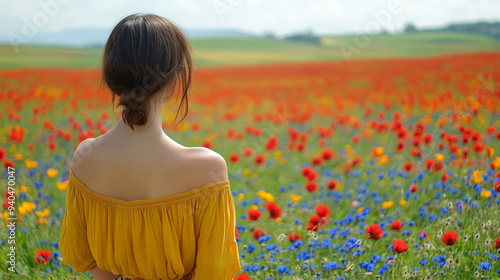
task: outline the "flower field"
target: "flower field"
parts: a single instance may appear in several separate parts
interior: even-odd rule
[[[188,118],[180,125],[171,124],[176,114],[174,104],[166,104],[164,111],[164,129],[168,135],[185,146],[205,146],[221,154],[226,159],[237,213],[237,235],[242,269],[234,279],[471,279],[497,279],[500,275],[500,196],[500,53],[478,53],[419,58],[200,68],[195,69]],[[57,68],[17,69],[0,69],[0,158],[4,171],[1,178],[3,211],[0,235],[0,279],[92,279],[90,273],[76,274],[66,264],[58,246],[70,161],[75,149],[81,141],[104,133],[115,124],[120,111],[112,112],[110,93],[99,84],[99,69]],[[9,203],[13,198],[17,225],[15,232],[16,273],[9,272],[10,235]],[[7,192],[9,167],[15,168],[15,194]]]

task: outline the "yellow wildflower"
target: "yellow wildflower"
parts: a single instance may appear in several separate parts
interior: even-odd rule
[[[263,198],[268,202],[274,202],[275,200],[274,196],[270,193],[267,193],[265,197]]]
[[[482,198],[488,198],[492,195],[491,191],[487,190],[483,190],[480,195]]]
[[[494,150],[491,146],[487,146],[485,149],[486,153],[488,157],[492,157],[494,154]]]
[[[37,167],[38,166],[38,162],[37,161],[29,160],[31,159],[26,159],[24,162],[26,167],[29,169],[32,169]]]
[[[475,170],[474,172],[473,170],[472,178],[472,182],[475,184],[479,184],[483,181],[483,177],[482,176],[484,172],[478,171],[480,170]]]
[[[436,160],[440,162],[444,161],[444,155],[440,154],[435,154],[435,156]]]
[[[68,180],[67,180],[63,182],[57,182],[57,189],[60,191],[65,191],[67,188],[68,184]]]
[[[383,208],[386,209],[387,209],[393,206],[394,204],[394,202],[392,201],[384,201],[382,204]]]
[[[240,200],[240,201],[245,199],[245,194],[244,193],[240,193],[238,196],[238,200]]]
[[[57,176],[58,172],[56,169],[50,168],[47,170],[47,174],[49,178],[53,178]]]
[[[377,157],[383,155],[384,151],[384,148],[382,147],[375,147],[372,152],[373,156]]]
[[[36,204],[31,202],[22,202],[22,204],[21,204],[24,209],[26,209],[27,212],[31,212],[36,206]]]
[[[387,155],[383,155],[379,157],[377,161],[379,165],[385,164],[389,161],[389,157]]]
[[[50,212],[51,211],[47,208],[42,211],[35,211],[35,213],[38,217],[43,218],[48,216]]]
[[[302,198],[302,196],[298,195],[296,195],[292,194],[291,197],[292,202],[295,203],[299,202]]]
[[[495,157],[491,164],[494,169],[499,169],[500,167],[500,157]]]

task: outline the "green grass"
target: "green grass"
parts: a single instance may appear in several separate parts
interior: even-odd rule
[[[312,61],[403,57],[431,56],[436,55],[469,52],[487,52],[500,50],[500,41],[480,35],[461,33],[428,32],[411,34],[358,36],[324,37],[320,46],[306,43],[255,38],[208,38],[191,40],[195,66],[212,66],[299,62]],[[83,48],[28,46],[20,46],[17,53],[10,45],[0,45],[0,68],[37,67],[99,67],[101,62],[102,48]]]
[[[7,68],[30,67],[99,67],[102,54],[102,49],[95,48],[77,48],[61,47],[39,46],[20,46],[17,52],[9,45],[0,45],[0,68]]]

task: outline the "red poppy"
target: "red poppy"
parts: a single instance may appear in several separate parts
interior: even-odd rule
[[[322,151],[321,156],[324,160],[328,160],[327,161],[332,159],[333,157],[333,151],[330,149],[326,149]]]
[[[264,206],[264,208],[270,212],[270,218],[275,219],[281,216],[282,215],[282,211],[280,207],[274,202],[267,202]]]
[[[288,239],[292,242],[294,242],[298,240],[301,240],[301,235],[299,233],[295,233],[293,232],[288,235]]]
[[[444,146],[444,145],[441,141],[438,145],[439,150],[443,150]]]
[[[402,141],[398,141],[396,148],[396,152],[400,152],[404,150],[405,147],[405,143]]]
[[[4,164],[4,168],[7,169],[10,167],[10,168],[14,168],[14,163],[12,159],[8,159],[3,162]]]
[[[51,255],[52,257],[52,252],[47,250],[37,250],[36,253],[35,261],[40,264],[43,265],[47,263],[50,259]]]
[[[302,152],[303,151],[304,151],[306,147],[305,143],[302,142],[297,145],[297,150]]]
[[[490,135],[494,134],[495,130],[496,130],[495,127],[491,126],[488,126],[487,129],[487,133]]]
[[[318,175],[316,171],[310,167],[303,167],[302,170],[302,174],[307,180],[312,181],[316,179]]]
[[[413,169],[413,163],[408,161],[409,162],[406,162],[403,166],[403,170],[407,172],[411,172]]]
[[[426,134],[423,139],[425,144],[427,145],[431,143],[433,140],[433,136],[430,134]]]
[[[263,164],[265,162],[265,158],[264,156],[259,154],[260,155],[256,155],[255,158],[255,163],[259,165]]]
[[[399,129],[396,133],[397,133],[397,137],[401,139],[406,139],[407,137],[407,131],[403,128]]]
[[[351,140],[353,144],[358,144],[360,141],[360,137],[356,135],[354,136],[353,136]]]
[[[243,273],[239,274],[233,279],[236,280],[251,280],[251,279],[247,274]]]
[[[299,136],[299,132],[294,128],[292,127],[288,127],[287,130],[287,134],[288,132],[291,141],[295,141],[298,137]]]
[[[402,222],[398,220],[396,220],[392,222],[392,229],[395,230],[400,230],[402,227]]]
[[[422,156],[422,152],[417,148],[412,148],[410,152],[411,154],[412,155],[416,157],[421,158]]]
[[[239,160],[239,155],[236,153],[231,153],[229,156],[229,160],[234,163],[237,163]]]
[[[235,238],[239,238],[239,233],[237,229],[237,227],[235,227]]]
[[[441,176],[441,180],[444,184],[445,183],[448,181],[449,175],[447,173],[443,173],[442,178]]]
[[[408,247],[406,243],[402,240],[394,240],[392,246],[393,246],[393,250],[397,252],[397,253],[401,253],[407,251]]]
[[[246,156],[251,156],[253,153],[253,149],[251,148],[244,148],[243,150],[243,154]]]
[[[360,157],[355,157],[352,161],[352,166],[356,166],[357,165],[361,162],[362,158]]]
[[[380,239],[380,238],[384,232],[381,228],[379,224],[372,224],[366,228],[366,233],[367,233],[366,237],[368,237],[371,239]]]
[[[311,165],[320,166],[322,162],[322,159],[319,157],[314,157],[311,162],[313,164]]]
[[[336,189],[338,185],[338,182],[335,180],[331,180],[327,182],[327,186],[330,191],[332,191]]]
[[[7,199],[5,199],[3,203],[3,207],[4,209],[8,209],[9,206],[12,206],[11,202]]]
[[[454,245],[458,238],[458,234],[454,231],[449,231],[445,233],[444,234],[442,238],[443,242],[447,245]]]
[[[10,196],[11,196],[11,193],[14,197],[15,193],[14,192],[10,193],[9,194],[9,190],[7,188],[6,190],[5,188],[4,193],[7,198]]]
[[[0,161],[4,159],[6,156],[6,152],[4,148],[0,147]]]
[[[266,233],[264,229],[255,229],[254,231],[253,229],[252,235],[255,240],[257,240],[261,237],[266,235]]]
[[[413,138],[412,143],[413,146],[415,147],[419,147],[420,145],[420,138],[419,136],[415,136],[415,138]]]
[[[278,145],[278,138],[275,136],[270,136],[267,141],[266,144],[266,149],[269,150],[274,150]]]
[[[477,141],[478,142],[474,142],[473,146],[473,150],[477,153],[481,153],[483,150],[485,145],[484,144],[484,143]]]
[[[495,241],[493,248],[496,249],[494,250],[500,249],[500,237],[498,237]]]
[[[198,131],[200,128],[200,124],[198,123],[193,123],[191,127],[191,130],[194,131]]]
[[[253,209],[249,209],[247,212],[248,220],[250,221],[254,221],[258,220],[261,216],[262,214],[259,210]]]
[[[317,231],[321,225],[325,225],[326,223],[326,219],[322,219],[321,217],[315,215],[311,217],[306,228],[308,230],[310,230]]]
[[[410,190],[412,193],[418,191],[418,187],[416,185],[412,185],[410,189]]]
[[[211,149],[212,147],[212,143],[210,141],[206,140],[204,142],[203,140],[202,146],[206,148]]]
[[[306,188],[308,191],[309,192],[314,192],[318,190],[318,185],[314,182],[312,181],[310,181],[306,183]]]
[[[325,218],[330,216],[330,211],[328,206],[324,204],[319,204],[316,208],[315,210],[318,216],[322,218]]]
[[[497,192],[500,192],[500,181],[496,181],[495,183],[494,181],[494,187]]]

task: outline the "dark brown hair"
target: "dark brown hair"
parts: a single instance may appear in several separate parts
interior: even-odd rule
[[[191,81],[193,63],[191,58],[189,41],[180,29],[167,19],[157,15],[149,14],[132,14],[121,20],[112,31],[106,43],[103,58],[102,78],[112,92],[112,102],[114,111],[115,95],[121,97],[118,106],[123,105],[122,117],[125,123],[133,129],[133,125],[143,125],[147,123],[151,99],[155,98],[160,91],[167,90],[172,94],[176,92],[179,81],[182,96],[175,120],[183,107],[184,111],[181,121],[186,117],[188,108],[188,91]]]

